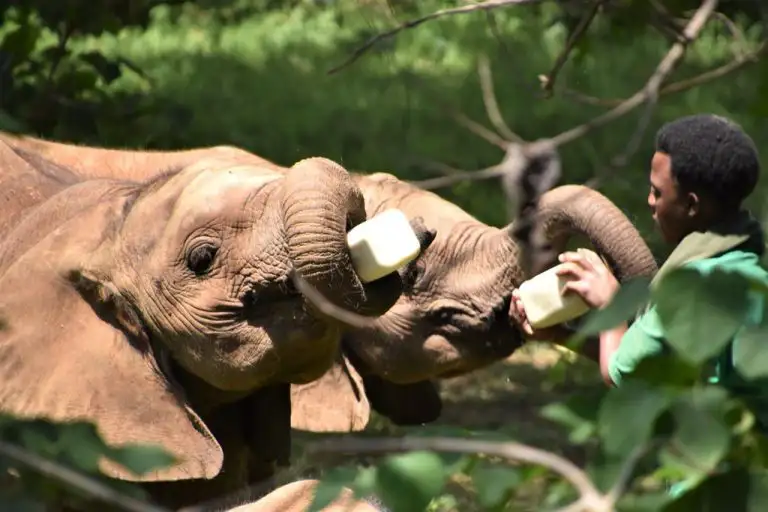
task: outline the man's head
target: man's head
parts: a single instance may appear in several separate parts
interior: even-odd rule
[[[680,118],[666,124],[657,132],[655,152],[651,161],[649,204],[653,213],[653,217],[667,242],[675,245],[691,232],[704,229],[739,210],[744,199],[750,195],[756,186],[760,171],[759,157],[754,142],[736,123],[725,118],[710,114],[698,114]]]

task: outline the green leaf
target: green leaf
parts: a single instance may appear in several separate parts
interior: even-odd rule
[[[658,386],[665,385],[679,387],[689,387],[699,381],[701,373],[701,367],[693,365],[680,357],[674,353],[666,353],[664,354],[658,354],[645,358],[640,362],[632,373],[632,377],[645,380]]]
[[[667,341],[679,352],[682,357],[696,364],[700,364],[720,353],[743,323],[748,305],[747,294],[750,282],[738,274],[715,269],[711,273],[703,274],[694,269],[684,267],[672,271],[661,279],[653,295],[661,322],[664,328]]]
[[[601,397],[583,393],[579,393],[563,402],[548,404],[542,408],[540,416],[569,428],[569,441],[575,444],[582,444],[595,435],[597,428],[596,421]]]
[[[583,324],[577,333],[578,337],[590,336],[612,328],[633,317],[648,300],[650,296],[649,286],[650,278],[642,276],[628,281],[621,286],[609,304],[601,310],[593,310],[586,315]]]
[[[0,43],[0,50],[5,54],[12,57],[11,64],[12,67],[26,60],[28,60],[36,45],[41,33],[41,27],[28,22],[20,25],[14,30],[6,34]]]
[[[108,59],[102,54],[96,51],[92,51],[77,55],[81,60],[90,64],[107,84],[109,84],[120,77],[122,73],[119,62]]]
[[[518,471],[512,468],[506,467],[477,467],[472,474],[472,480],[481,506],[486,510],[500,510],[513,495],[515,487],[519,485],[522,480]]]
[[[747,326],[739,333],[738,340],[734,343],[733,352],[733,363],[736,370],[745,378],[751,380],[755,380],[768,377],[768,333],[768,329],[761,326]]]
[[[354,482],[357,472],[355,468],[343,467],[330,469],[321,479],[315,490],[312,501],[307,512],[318,512],[332,503],[340,494],[344,487],[349,486]]]
[[[384,503],[393,510],[400,512],[423,512],[429,503],[443,488],[446,478],[440,457],[434,453],[421,451],[387,457],[383,463],[378,466],[376,482],[377,493]]]
[[[24,124],[9,113],[5,109],[0,108],[0,130],[11,133],[21,133],[26,131],[27,129]]]
[[[598,415],[598,432],[603,441],[605,452],[611,455],[627,455],[637,447],[643,445],[649,438],[652,433],[656,420],[671,404],[674,398],[673,394],[662,388],[656,388],[644,381],[635,379],[628,379],[621,387],[611,389],[601,405]]]
[[[723,420],[728,403],[728,393],[722,388],[715,386],[708,386],[703,388],[693,388],[673,405],[671,409],[676,426],[673,436],[661,456],[665,463],[682,468],[694,481],[704,477],[717,466],[726,454],[730,444],[730,430]]]
[[[109,450],[100,437],[94,424],[83,422],[76,422],[61,426],[58,442],[62,449],[66,451],[68,459],[79,468],[84,471],[94,473],[99,471],[98,465],[101,457]]]
[[[151,445],[128,445],[117,448],[111,448],[108,454],[112,460],[120,464],[137,475],[142,475],[150,471],[170,466],[178,461],[176,458],[159,446]]]
[[[768,472],[762,469],[749,471],[741,467],[730,471],[714,475],[683,494],[663,508],[663,512],[682,512],[706,510],[736,512],[763,512],[768,502]]]

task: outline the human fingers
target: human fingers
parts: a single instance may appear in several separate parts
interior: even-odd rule
[[[561,295],[565,295],[565,294],[570,292],[574,292],[583,297],[589,290],[590,287],[588,282],[583,281],[567,281],[561,289]]]
[[[605,261],[597,253],[581,248],[577,250],[583,255],[585,260],[589,262],[590,266],[599,274],[603,274],[609,271]]]
[[[574,262],[569,261],[562,264],[559,267],[555,272],[557,276],[569,276],[572,278],[579,280],[583,279],[585,274],[586,270],[581,264]]]
[[[560,263],[570,263],[581,266],[583,268],[588,271],[593,270],[593,266],[591,261],[587,257],[587,255],[582,252],[581,253],[582,249],[578,249],[580,250],[562,253],[559,257]]]

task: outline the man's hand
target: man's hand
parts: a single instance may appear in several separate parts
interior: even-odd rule
[[[577,293],[591,307],[597,309],[603,308],[609,303],[620,286],[618,282],[601,258],[592,252],[581,249],[574,252],[566,252],[559,255],[558,259],[563,264],[556,274],[566,276],[570,279],[564,286],[560,293]],[[518,290],[513,290],[510,316],[522,329],[529,341],[550,341],[556,339],[558,335],[562,335],[562,326],[560,325],[534,330],[528,320]]]
[[[579,249],[575,252],[567,252],[560,254],[558,258],[562,264],[556,273],[561,276],[567,276],[570,280],[563,286],[562,294],[573,292],[577,294],[591,307],[597,309],[602,309],[610,302],[620,286],[614,275],[601,258],[589,251]]]
[[[512,300],[510,310],[510,315],[513,321],[517,323],[523,331],[526,336],[526,341],[551,341],[556,342],[558,337],[562,335],[562,326],[554,326],[536,330],[533,329],[528,320],[519,294],[519,290],[515,289],[512,294]]]

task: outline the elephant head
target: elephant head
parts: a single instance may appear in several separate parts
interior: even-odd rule
[[[311,157],[282,172],[251,166],[217,167],[204,159],[141,182],[113,179],[93,179],[62,185],[61,190],[28,209],[0,244],[0,316],[6,325],[0,332],[0,411],[27,417],[44,417],[56,420],[93,420],[108,443],[119,445],[130,442],[160,444],[179,459],[174,466],[140,477],[110,463],[104,466],[109,475],[129,480],[158,481],[212,478],[222,469],[223,451],[173,374],[176,368],[233,401],[274,383],[304,383],[323,375],[337,356],[343,325],[323,315],[296,290],[288,276],[292,268],[334,303],[356,312],[374,316],[384,312],[398,299],[402,284],[397,272],[366,286],[355,276],[346,247],[345,233],[366,218],[363,197],[349,174],[335,163]]]
[[[512,235],[513,225],[497,228],[483,224],[455,205],[428,191],[421,190],[384,172],[354,177],[363,191],[369,216],[387,208],[399,208],[409,215],[418,215],[438,233],[433,242],[413,263],[403,270],[404,292],[394,306],[367,328],[356,329],[343,336],[344,351],[356,373],[351,385],[361,380],[369,405],[398,424],[411,424],[432,421],[441,413],[441,401],[434,380],[453,377],[478,369],[505,358],[523,343],[525,336],[509,315],[511,292],[527,278],[518,262],[519,248]],[[599,254],[605,257],[620,281],[637,276],[654,274],[657,268],[652,253],[630,221],[613,203],[597,191],[582,186],[568,185],[549,190],[540,200],[538,217],[555,251],[562,252],[573,235],[587,236]],[[325,409],[325,417],[310,418],[294,416],[293,427],[315,431],[341,431],[358,429],[344,417],[335,416],[331,407],[323,407],[323,397],[329,404],[332,399],[331,373],[309,386],[292,386],[293,405],[310,400],[317,410]]]

